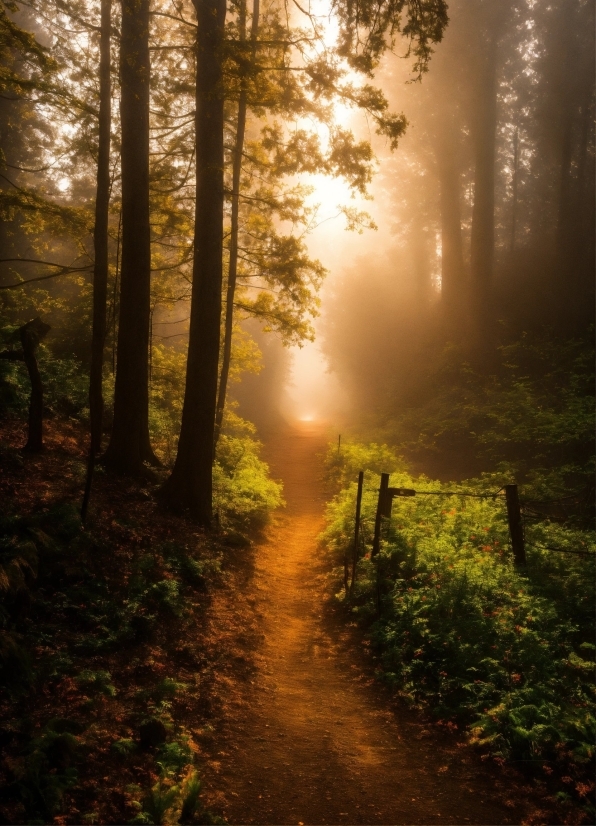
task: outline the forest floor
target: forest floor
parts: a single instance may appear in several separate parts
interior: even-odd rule
[[[325,502],[321,457],[326,441],[326,429],[307,423],[281,429],[268,437],[264,452],[274,478],[282,479],[287,507],[276,513],[261,539],[250,545],[225,537],[206,539],[187,520],[165,513],[156,505],[153,486],[99,474],[94,487],[89,534],[74,528],[74,539],[62,538],[58,505],[67,502],[76,515],[83,483],[86,435],[82,426],[51,421],[46,428],[47,451],[36,457],[14,450],[24,439],[22,424],[3,426],[0,498],[7,513],[22,514],[24,535],[29,521],[57,538],[40,551],[40,574],[21,624],[37,681],[20,699],[0,701],[0,780],[10,792],[0,807],[0,823],[38,822],[64,824],[129,822],[139,810],[139,797],[157,781],[159,750],[143,747],[139,726],[148,715],[161,714],[168,724],[169,746],[186,742],[205,785],[203,804],[232,824],[435,824],[559,823],[555,801],[542,801],[540,788],[514,770],[480,758],[458,731],[449,731],[396,702],[375,676],[376,663],[362,632],[350,623],[333,593],[333,563],[318,546]],[[168,550],[174,544],[215,569],[202,585],[180,581],[180,604],[146,602],[152,613],[131,637],[124,617],[111,627],[108,615],[154,594],[157,586],[173,576]],[[71,725],[77,744],[73,755],[52,755],[52,720]],[[91,691],[89,674],[107,675],[110,690]],[[143,570],[147,578],[142,597],[131,589]],[[42,766],[45,804],[36,800]]]
[[[208,770],[208,784],[218,791],[213,801],[230,823],[263,824],[515,823],[559,822],[542,809],[537,791],[517,773],[483,760],[454,732],[449,732],[392,703],[389,695],[374,678],[374,661],[358,629],[348,626],[329,590],[330,562],[319,549],[318,536],[323,527],[324,494],[320,453],[325,449],[325,430],[311,423],[301,423],[271,435],[264,452],[274,478],[282,478],[287,506],[276,518],[244,570],[244,582],[232,591],[223,590],[214,595],[212,621],[223,640],[237,634],[239,617],[244,613],[249,636],[243,638],[255,671],[232,703],[218,740],[219,754]]]

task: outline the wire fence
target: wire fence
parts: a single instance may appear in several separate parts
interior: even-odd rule
[[[380,549],[382,522],[390,518],[394,498],[423,496],[456,497],[492,500],[503,499],[506,505],[508,527],[515,566],[527,565],[526,547],[548,552],[590,557],[596,559],[596,553],[586,549],[556,547],[536,542],[526,536],[526,528],[533,522],[532,527],[541,522],[556,522],[567,521],[569,514],[557,515],[547,510],[557,506],[584,503],[587,498],[585,491],[575,492],[571,494],[547,500],[520,499],[518,485],[509,483],[496,491],[479,492],[456,490],[418,490],[410,488],[389,487],[389,474],[381,473],[380,484],[372,540],[371,558],[376,557]],[[352,591],[356,575],[356,568],[360,541],[365,531],[370,533],[367,521],[361,515],[361,508],[364,480],[364,472],[360,470],[358,478],[357,499],[352,561],[350,566],[349,552],[346,548],[344,567],[344,582],[346,591]]]

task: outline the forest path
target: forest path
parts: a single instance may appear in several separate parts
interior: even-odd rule
[[[505,778],[494,766],[484,764],[452,735],[429,730],[416,714],[389,708],[386,692],[371,680],[371,666],[360,655],[339,617],[334,618],[326,580],[329,564],[317,549],[317,538],[323,526],[323,501],[320,454],[325,445],[325,431],[313,424],[303,423],[273,435],[264,451],[274,477],[283,479],[287,508],[280,513],[255,553],[253,570],[246,572],[240,603],[221,594],[212,610],[223,650],[239,643],[251,647],[251,665],[238,682],[238,668],[233,665],[222,689],[226,709],[224,730],[217,736],[218,754],[209,774],[209,787],[219,789],[217,805],[231,824],[484,824],[521,823],[523,809],[504,784]],[[238,617],[243,602],[245,620],[238,631]],[[246,650],[232,659],[246,664]]]

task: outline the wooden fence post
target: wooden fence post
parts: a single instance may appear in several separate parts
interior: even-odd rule
[[[509,530],[513,549],[514,561],[515,565],[526,565],[526,560],[523,527],[518,492],[518,486],[515,484],[505,485],[506,500]]]
[[[364,472],[359,470],[355,520],[354,539],[354,545],[352,561],[352,569],[351,576],[350,593],[352,592],[356,578],[356,573],[358,557],[358,551],[360,524]]]
[[[381,477],[379,493],[375,522],[375,530],[371,558],[375,558],[379,554],[380,547],[382,520],[391,514],[391,498],[388,494],[389,480],[389,474],[382,473]],[[377,560],[376,569],[376,602],[377,616],[380,616],[381,610],[381,581],[380,560]]]
[[[382,473],[381,478],[377,508],[375,520],[375,529],[371,557],[375,557],[378,553],[380,549],[381,527],[382,517],[386,515],[387,501],[387,491],[389,484],[389,474]]]

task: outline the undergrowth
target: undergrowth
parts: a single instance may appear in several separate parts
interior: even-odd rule
[[[270,478],[268,465],[260,458],[261,443],[256,439],[255,426],[234,413],[234,402],[230,402],[226,409],[221,435],[218,442],[213,476],[214,488],[214,508],[222,528],[245,534],[253,532],[264,525],[271,511],[283,504],[282,485]],[[167,468],[173,465],[176,454],[183,398],[185,358],[183,353],[158,345],[154,349],[149,415],[151,439],[156,454]],[[44,416],[56,418],[67,416],[88,425],[88,378],[85,367],[74,357],[55,357],[51,348],[42,343],[38,348],[37,356],[44,389]],[[30,387],[27,371],[22,362],[0,361],[0,417],[26,418],[29,403]],[[109,432],[113,412],[112,405],[114,376],[106,372],[104,379],[104,395],[106,399],[103,424]],[[14,330],[14,326],[0,327],[0,340],[6,340]]]
[[[211,680],[200,631],[209,602],[209,592],[220,577],[224,548],[175,518],[146,520],[153,506],[137,488],[120,495],[117,511],[111,511],[116,502],[102,501],[101,511],[84,531],[77,508],[68,501],[39,503],[27,513],[5,498],[0,520],[0,773],[3,790],[0,818],[9,823],[223,823],[203,805],[198,744],[189,726],[198,731],[211,720]],[[15,476],[42,493],[41,480],[25,478],[26,468],[15,461]]]
[[[339,562],[352,553],[357,472],[366,470],[362,512],[362,535],[356,581],[351,595],[340,594],[348,611],[366,627],[381,664],[383,677],[405,700],[430,712],[436,721],[465,727],[470,740],[498,759],[557,778],[556,793],[562,806],[579,801],[592,818],[593,767],[596,720],[594,713],[594,569],[596,545],[593,534],[571,519],[564,524],[546,520],[526,524],[527,567],[515,569],[510,549],[504,497],[474,498],[445,493],[453,489],[474,493],[494,493],[512,479],[493,474],[455,486],[409,475],[402,460],[385,446],[354,444],[328,451],[328,470],[339,491],[328,507],[324,540]],[[380,554],[370,559],[380,471],[391,472],[390,485],[445,494],[393,499],[393,517],[384,524]],[[536,497],[529,485],[521,488],[521,497]]]
[[[187,682],[163,675],[154,653],[162,648],[164,632],[171,636],[170,645],[177,644],[204,599],[209,582],[219,574],[221,554],[199,543],[162,542],[147,548],[135,535],[139,525],[116,526],[121,548],[100,531],[83,531],[76,508],[62,503],[28,516],[8,515],[0,521],[0,586],[3,598],[0,608],[0,675],[3,681],[1,738],[6,751],[2,765],[5,786],[3,822],[48,823],[63,815],[69,823],[83,800],[88,810],[81,812],[84,823],[106,822],[105,798],[94,812],[92,787],[98,778],[89,773],[89,763],[100,754],[129,780],[119,823],[220,823],[203,808],[200,798],[201,784],[195,764],[196,746],[175,712],[176,704],[198,686],[198,673]],[[55,699],[43,715],[32,711],[37,702],[46,705],[48,695]],[[128,534],[129,547],[122,553],[123,534]],[[62,709],[63,717],[51,713],[54,706]],[[116,778],[112,794],[119,796]]]

